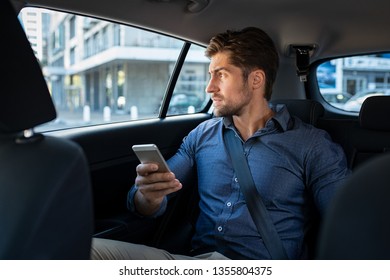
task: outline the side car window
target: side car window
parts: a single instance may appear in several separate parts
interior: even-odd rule
[[[39,131],[46,131],[141,119],[157,118],[172,72],[184,45],[184,41],[157,33],[146,31],[141,29],[94,18],[38,8],[25,8],[19,13],[19,18],[34,51],[40,63],[57,111],[57,119],[35,129]],[[192,46],[182,70],[171,103],[168,115],[199,112],[207,102],[204,90],[207,79],[207,68],[208,62],[201,47]]]
[[[355,56],[340,58],[324,62],[317,67],[317,79],[319,88],[322,96],[326,102],[335,107],[350,112],[359,112],[362,104],[365,99],[371,96],[378,95],[390,95],[390,53],[382,53],[378,54]]]

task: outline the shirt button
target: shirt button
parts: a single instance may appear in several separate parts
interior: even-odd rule
[[[216,229],[220,232],[221,232],[223,228],[221,227],[223,226],[220,226]]]
[[[227,202],[226,206],[227,204],[227,207],[231,207],[232,203],[231,202]]]

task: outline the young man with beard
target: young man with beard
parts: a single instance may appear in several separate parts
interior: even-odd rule
[[[333,195],[349,172],[343,150],[331,140],[327,133],[291,116],[285,106],[271,107],[269,102],[277,72],[279,60],[277,51],[271,38],[261,29],[250,27],[239,31],[229,31],[219,34],[212,38],[205,53],[211,59],[209,67],[210,80],[206,90],[210,95],[213,102],[215,118],[203,122],[186,137],[178,151],[167,163],[173,173],[160,173],[156,164],[140,164],[137,168],[137,177],[134,185],[129,192],[128,201],[129,209],[143,216],[157,216],[163,213],[167,205],[168,195],[176,192],[186,185],[181,183],[196,172],[200,199],[200,214],[197,221],[195,235],[192,241],[193,250],[200,254],[192,257],[171,254],[162,250],[145,246],[115,241],[95,239],[93,243],[92,258],[139,259],[182,259],[197,258],[220,259],[267,259],[271,257],[250,215],[223,139],[224,130],[232,130],[240,138],[256,187],[261,195],[289,260],[306,258],[304,235],[309,222],[310,200],[314,202],[320,213],[324,213]]]

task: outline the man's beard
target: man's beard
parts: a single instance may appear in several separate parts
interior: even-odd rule
[[[240,103],[240,106],[234,106],[230,105],[224,106],[218,109],[214,109],[214,115],[218,117],[229,117],[235,115],[240,115],[241,110],[242,108]]]
[[[241,93],[241,98],[239,99],[240,101],[239,103],[231,104],[225,104],[225,105],[218,108],[214,108],[214,115],[218,117],[222,117],[239,116],[241,115],[244,108],[250,101],[250,94],[248,90],[244,89]]]

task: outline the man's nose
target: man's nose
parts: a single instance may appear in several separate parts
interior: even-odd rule
[[[208,93],[210,94],[214,92],[215,92],[215,88],[216,88],[214,84],[213,79],[210,79],[208,84],[205,90],[207,94]]]

